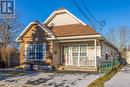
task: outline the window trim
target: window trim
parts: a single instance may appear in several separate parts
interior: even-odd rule
[[[46,53],[47,47],[46,43],[41,43],[37,44],[33,43],[31,44],[36,45],[42,44],[41,45],[46,47],[44,49],[46,50],[43,50],[43,53],[44,55],[42,59],[37,59],[35,56],[35,59],[28,59],[27,56],[27,48],[29,44],[30,44],[32,43],[28,43],[26,44],[25,45],[25,53],[24,51],[25,57],[25,61],[29,60],[30,61],[42,61],[46,60]]]

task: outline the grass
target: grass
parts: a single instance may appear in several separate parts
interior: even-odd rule
[[[100,77],[90,84],[89,85],[88,87],[103,87],[105,82],[109,80],[118,72],[124,67],[123,65],[119,65],[119,66],[113,68],[103,76],[101,77]]]

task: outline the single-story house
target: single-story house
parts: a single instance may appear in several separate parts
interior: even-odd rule
[[[67,10],[65,9],[60,9],[55,11],[46,19],[44,23],[41,23],[37,21],[33,22],[30,23],[19,36],[16,40],[20,45],[20,64],[22,64],[28,60],[31,61],[50,61],[52,65],[63,70],[67,70],[90,71],[97,71],[99,66],[102,61],[113,61],[113,59],[118,57],[118,51],[116,47],[110,42],[88,25],[86,24]]]

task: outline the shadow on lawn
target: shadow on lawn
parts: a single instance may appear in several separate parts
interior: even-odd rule
[[[86,78],[88,75],[87,73],[87,75],[84,73],[72,73],[74,74],[70,73],[69,72],[70,77],[72,75],[77,75],[75,76],[80,75],[84,75],[80,78],[78,78],[73,81],[70,81],[66,79],[60,80],[60,82],[56,82],[58,81],[58,78],[65,78],[63,76],[67,75],[67,73],[56,73],[53,75],[48,75],[48,77],[42,78],[37,79],[32,81],[30,80],[29,80],[24,84],[36,85],[40,85],[40,84],[46,87],[51,87],[49,86],[56,87],[67,87],[76,86],[77,82],[78,81],[79,81]],[[57,80],[54,79],[57,78]]]
[[[39,78],[39,79],[32,81],[30,81],[30,80],[26,82],[26,84],[37,85],[44,83],[45,83],[49,80],[51,79],[49,78],[50,79],[46,78]]]
[[[43,84],[41,85],[49,87],[48,86],[60,87],[64,87],[64,85],[67,81],[68,80],[64,80],[59,83],[53,82],[47,83],[48,81],[54,79],[52,78],[39,78],[39,79],[32,81],[30,81],[30,80],[26,82],[26,84],[35,85]],[[67,87],[69,87],[68,85]],[[73,85],[74,85],[74,84],[73,83]]]
[[[0,71],[0,81],[5,80],[11,78],[20,77],[25,76],[25,75],[29,77],[33,76],[38,75],[38,72],[32,71],[17,71],[13,70],[15,71]],[[13,82],[13,79],[12,81],[10,80],[6,80],[9,81]]]
[[[53,86],[54,87],[67,87],[76,86],[77,82],[78,81],[83,80],[87,78],[87,76],[91,75],[92,74],[80,73],[76,73],[78,72],[72,73],[63,72],[65,73],[54,72],[52,70],[51,73],[53,72],[53,74],[48,74],[48,76],[46,77],[42,77],[42,76],[37,78],[38,79],[33,80],[35,79],[27,79],[27,82],[26,80],[25,84],[37,86],[38,85],[42,85],[44,87],[44,86],[47,87]],[[49,73],[49,71],[44,71],[40,72],[34,71],[13,71],[11,72],[4,72],[6,73],[2,72],[6,75],[5,76],[4,75],[1,79],[0,77],[0,82],[1,80],[5,80],[7,82],[14,82],[16,83],[23,78],[26,78],[31,77],[36,78],[34,77],[32,76],[37,76],[41,73]],[[67,79],[69,78],[63,78],[67,76],[66,75],[72,76],[76,76],[80,75],[78,76],[82,75],[81,76],[80,78],[77,78],[71,81]],[[1,73],[0,71],[0,76],[1,76],[2,71]],[[20,77],[21,78],[16,78],[16,77]],[[9,75],[6,74],[11,74]],[[40,74],[43,75],[45,74]],[[59,79],[62,78],[64,79]],[[61,81],[58,81],[59,80]]]

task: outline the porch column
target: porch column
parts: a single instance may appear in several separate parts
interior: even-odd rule
[[[96,64],[97,61],[96,57],[97,55],[95,54],[97,54],[96,50],[97,52],[96,46],[97,42],[96,44],[96,38],[94,41],[94,54],[95,64],[95,68],[96,66],[97,62]]]

